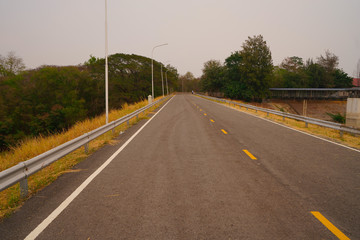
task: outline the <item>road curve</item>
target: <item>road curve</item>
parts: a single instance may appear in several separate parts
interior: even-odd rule
[[[352,239],[360,239],[360,153],[295,131],[192,95],[177,95],[149,122],[143,121],[120,136],[115,146],[106,146],[75,167],[83,171],[66,174],[27,202],[20,210],[0,224],[0,239],[23,239],[45,219],[97,169],[137,132],[136,136],[114,158],[51,223],[40,232],[37,239],[337,239],[332,227],[320,221],[312,212],[318,212],[342,234]]]

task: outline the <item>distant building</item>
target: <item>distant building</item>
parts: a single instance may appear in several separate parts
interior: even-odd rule
[[[353,78],[353,86],[358,87],[360,87],[360,78]]]

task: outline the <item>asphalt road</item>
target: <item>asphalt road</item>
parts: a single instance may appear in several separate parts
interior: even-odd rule
[[[0,224],[0,239],[23,239],[45,219],[49,223],[39,230],[37,239],[338,239],[330,230],[337,229],[351,239],[360,239],[360,152],[349,149],[281,126],[192,95],[177,95],[150,120],[145,120],[128,130],[118,138],[119,143],[114,146],[106,146],[75,167],[82,171],[65,174],[30,200],[17,212]],[[49,220],[48,216],[116,151],[118,152],[103,170],[93,177],[78,195],[69,202],[58,215]],[[321,222],[313,214],[316,210],[334,226]],[[118,150],[127,140],[131,140],[122,151]]]

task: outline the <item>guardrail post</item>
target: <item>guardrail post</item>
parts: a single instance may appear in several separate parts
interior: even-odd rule
[[[269,112],[267,112],[267,117],[269,117]]]
[[[285,116],[283,116],[283,121],[285,121]]]
[[[255,110],[257,114],[257,109],[255,109]]]
[[[28,194],[28,181],[26,177],[25,179],[21,180],[20,183],[20,194],[21,198],[25,198]]]
[[[84,150],[87,155],[89,152],[89,142],[87,142],[84,146]]]
[[[308,122],[305,122],[305,127],[308,128]]]
[[[343,132],[344,131],[340,130],[340,137],[343,138]]]
[[[112,134],[115,134],[115,122],[113,123]]]
[[[129,120],[127,120],[127,125],[130,126]]]
[[[136,120],[140,119],[139,118],[139,114],[136,115]]]

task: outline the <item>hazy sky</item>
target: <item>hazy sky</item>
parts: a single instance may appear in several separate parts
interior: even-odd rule
[[[328,49],[340,58],[340,67],[352,77],[355,72],[357,62],[360,58],[360,0],[176,0],[108,0],[109,54],[118,53],[136,54],[151,57],[151,50],[156,45],[169,42],[169,45],[155,50],[154,59],[163,62],[168,61],[179,70],[181,75],[190,70],[196,77],[201,75],[204,62],[213,59],[223,61],[234,51],[239,50],[248,36],[262,34],[271,50],[274,64],[278,66],[285,57],[296,56],[315,59]],[[104,0],[0,0],[0,54],[4,56],[10,51],[15,51],[17,55],[23,58],[27,67],[32,68],[45,64],[50,65],[76,65],[87,60],[91,54],[97,57],[104,57],[104,15]]]

